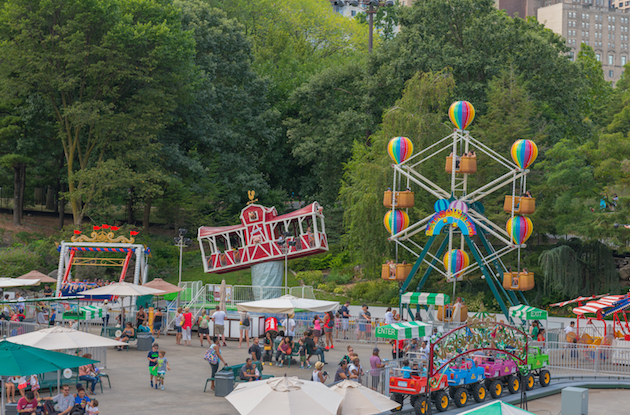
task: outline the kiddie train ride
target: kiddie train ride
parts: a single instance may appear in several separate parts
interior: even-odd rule
[[[391,393],[391,398],[402,406],[407,396],[417,415],[429,414],[433,406],[440,412],[447,411],[452,400],[458,408],[464,407],[472,399],[478,403],[484,402],[489,395],[494,399],[500,398],[504,391],[514,394],[534,388],[536,378],[542,387],[548,386],[551,379],[550,373],[547,369],[548,357],[537,349],[528,351],[527,334],[516,328],[488,319],[470,319],[468,323],[452,330],[440,338],[431,342],[428,360],[428,367],[422,367],[426,362],[420,359],[418,369],[394,369],[394,373],[389,379],[389,389]],[[427,327],[424,323],[416,323]]]
[[[474,138],[466,129],[474,119],[475,110],[468,101],[459,101],[452,104],[449,110],[449,118],[456,127],[451,134],[414,154],[413,142],[405,137],[395,137],[388,143],[388,152],[394,163],[392,167],[394,171],[392,187],[385,192],[384,205],[388,210],[384,218],[385,226],[390,234],[389,240],[395,243],[396,260],[383,265],[382,279],[400,281],[400,296],[402,297],[422,264],[428,266],[415,290],[419,293],[432,272],[437,272],[453,283],[453,299],[455,299],[456,285],[464,276],[477,271],[482,274],[506,318],[510,321],[508,307],[528,303],[522,292],[534,288],[534,273],[520,272],[520,252],[533,230],[533,223],[527,216],[535,211],[535,199],[526,195],[528,168],[536,159],[538,151],[535,143],[529,140],[518,140],[511,147],[511,161]],[[512,193],[505,196],[503,210],[510,215],[505,227],[494,223],[485,215],[482,199],[510,184]],[[414,204],[414,193],[410,189],[413,184],[435,197],[434,213],[412,223],[408,211]],[[493,160],[506,172],[475,189],[469,189],[469,176],[475,174],[484,160]],[[450,175],[450,188],[445,189],[427,177],[422,170],[423,164],[434,157],[445,157],[445,172]],[[516,250],[518,254],[516,273],[504,264],[502,257]],[[414,263],[399,262],[398,255],[399,247],[417,258]],[[423,247],[418,237],[423,231],[427,238]],[[409,316],[412,320],[415,314],[408,305]],[[497,247],[490,242],[491,237]]]
[[[295,211],[278,216],[275,207],[268,208],[254,203],[253,193],[250,193],[250,203],[241,211],[240,218],[241,224],[221,227],[200,227],[197,232],[205,272],[219,274],[252,267],[252,285],[281,287],[282,267],[284,261],[328,251],[328,243],[325,228],[323,209],[316,201]],[[257,277],[256,272],[262,265],[278,265],[275,270],[270,268],[261,271]]]

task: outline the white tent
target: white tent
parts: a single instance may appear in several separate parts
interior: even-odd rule
[[[140,285],[137,285],[125,282],[120,282],[81,292],[77,295],[84,296],[111,295],[118,296],[132,296],[155,295],[160,295],[164,294],[164,291]]]
[[[95,347],[121,346],[128,345],[125,343],[117,341],[85,332],[59,326],[57,326],[7,338],[7,340],[13,343],[26,345],[48,350],[56,350]]]
[[[300,380],[295,377],[286,377],[286,376],[262,381],[239,383],[235,388],[226,398],[241,415],[259,414],[290,415],[294,414],[307,415],[337,415],[343,397],[321,383]]]
[[[300,298],[289,295],[285,295],[274,299],[268,299],[249,302],[245,302],[237,304],[237,310],[241,312],[245,311],[259,313],[294,314],[296,310],[301,310],[315,312],[322,312],[335,311],[339,306],[339,302],[317,300],[313,299]]]
[[[398,403],[383,395],[352,380],[345,380],[332,386],[331,389],[343,397],[341,408],[340,415],[358,415],[379,414],[400,407]]]
[[[12,278],[8,278],[2,277],[4,278],[0,278],[0,288],[8,288],[15,287],[30,286],[38,284],[40,280],[38,279],[26,279]]]

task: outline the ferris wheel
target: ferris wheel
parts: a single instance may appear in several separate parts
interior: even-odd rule
[[[520,254],[533,230],[532,221],[526,216],[535,212],[535,200],[527,190],[528,167],[536,160],[538,152],[536,144],[530,140],[518,140],[511,146],[511,160],[474,138],[466,128],[472,123],[475,115],[474,107],[468,101],[459,101],[452,104],[448,115],[455,127],[452,133],[433,144],[414,153],[412,141],[405,137],[395,137],[388,143],[388,153],[394,162],[392,187],[385,192],[383,204],[389,209],[383,221],[390,234],[389,241],[395,243],[396,260],[383,265],[382,279],[400,281],[400,296],[405,293],[422,264],[428,266],[415,290],[420,292],[432,272],[437,272],[453,285],[453,299],[457,291],[457,282],[470,273],[481,273],[506,317],[509,307],[527,302],[522,292],[534,288],[534,274],[521,269]],[[503,210],[510,215],[506,224],[498,224],[488,219],[484,212],[483,198],[511,185],[511,194],[505,196]],[[413,184],[435,197],[434,213],[414,222],[409,219],[408,209],[414,206],[414,194],[409,187]],[[498,162],[502,172],[496,178],[469,190],[469,176],[477,173],[478,164],[477,153]],[[423,164],[435,157],[445,159],[444,173],[450,175],[450,188],[445,189],[422,174]],[[518,252],[516,272],[506,266],[502,258],[514,250]],[[407,251],[416,259],[414,264],[398,263],[399,250]],[[423,247],[414,236],[423,233],[428,237]],[[492,236],[494,244],[489,241]]]

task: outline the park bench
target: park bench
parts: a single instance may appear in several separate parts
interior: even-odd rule
[[[241,368],[246,364],[244,363],[236,365],[229,366],[225,366],[219,371],[231,371],[234,376],[234,383],[246,382],[245,380],[241,380],[239,375]],[[269,379],[275,376],[272,375],[262,375],[263,367],[260,361],[255,361],[257,362],[252,362],[255,364],[261,375],[261,380]],[[207,378],[204,389],[204,392],[206,392],[208,383],[215,379],[211,377],[212,378]]]
[[[38,378],[40,386],[40,390],[47,389],[49,390],[49,395],[53,396],[52,389],[57,387],[57,372],[55,371],[43,373],[38,375]],[[72,371],[72,378],[66,378],[60,373],[59,386],[68,385],[74,386],[79,382],[78,375],[78,369],[74,368]],[[30,390],[30,382],[27,387],[27,390]]]
[[[106,337],[114,339],[117,337],[115,333],[119,330],[122,332],[123,329],[118,327],[102,327],[100,336],[101,335],[102,337]],[[120,347],[125,347],[128,352],[129,349],[129,342],[134,341],[132,340],[137,340],[137,334],[138,330],[134,328],[134,334],[129,339],[129,341],[126,346],[122,346]]]

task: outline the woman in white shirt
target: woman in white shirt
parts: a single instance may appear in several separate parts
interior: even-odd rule
[[[324,383],[327,379],[328,375],[323,372],[322,370],[324,365],[323,362],[316,362],[315,365],[315,369],[312,373],[312,381],[315,382]]]
[[[392,324],[394,323],[394,319],[391,307],[388,307],[385,314],[385,324],[388,325]]]

